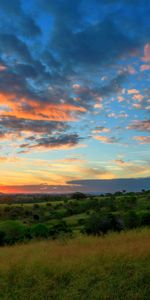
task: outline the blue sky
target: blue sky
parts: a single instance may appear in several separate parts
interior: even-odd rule
[[[101,190],[101,180],[106,180],[113,191],[114,180],[136,178],[146,178],[140,187],[144,188],[149,177],[150,109],[150,94],[149,90],[150,72],[150,23],[149,19],[150,11],[150,2],[146,0],[97,0],[93,1],[71,0],[32,0],[28,1],[14,0],[0,0],[0,145],[0,190],[6,192],[67,192],[75,190],[90,191]],[[122,187],[119,182],[118,189],[124,188],[121,180]],[[137,185],[133,183],[133,191]]]

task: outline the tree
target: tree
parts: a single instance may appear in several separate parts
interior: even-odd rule
[[[117,225],[115,217],[110,213],[102,213],[96,214],[98,213],[94,213],[88,218],[85,224],[85,232],[88,234],[99,235],[104,234],[111,230],[117,230]]]
[[[7,221],[0,224],[1,238],[2,239],[3,237],[3,243],[9,244],[13,244],[17,242],[23,241],[26,237],[26,229],[25,225],[24,225],[17,221]]]
[[[37,224],[31,227],[30,231],[31,237],[36,238],[40,238],[44,237],[42,238],[47,238],[49,234],[49,230],[47,226],[44,224],[38,223],[40,224]]]
[[[62,235],[66,234],[70,236],[72,235],[72,230],[67,224],[65,221],[61,221],[59,222],[53,226],[51,227],[49,232],[52,237],[55,238]]]
[[[140,221],[140,225],[143,226],[149,226],[150,224],[150,211],[142,211],[142,213],[141,211],[139,215]]]
[[[72,199],[81,200],[86,198],[86,195],[83,193],[80,192],[76,192],[72,194],[71,197]]]
[[[128,211],[124,217],[125,225],[125,226],[127,229],[131,229],[135,228],[139,226],[139,218],[137,214],[135,214],[137,213],[133,211],[129,211],[129,213]]]

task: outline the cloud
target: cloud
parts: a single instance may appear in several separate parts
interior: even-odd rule
[[[41,149],[39,148],[46,149],[67,149],[72,148],[78,145],[78,143],[83,139],[76,134],[61,134],[63,135],[53,136],[47,136],[39,138],[32,138],[32,142],[30,143],[25,143],[21,145],[20,144],[20,148],[24,148],[28,150],[26,151],[37,149]]]
[[[41,30],[40,28],[35,21],[29,14],[25,13],[22,7],[22,4],[20,0],[10,0],[12,1],[6,0],[1,0],[0,7],[0,8],[4,15],[5,16],[1,15],[1,19],[0,23],[2,28],[4,32],[8,26],[9,23],[9,30],[13,32],[13,31],[16,32],[16,31],[20,34],[25,36],[26,37],[31,38],[39,36],[41,34]],[[7,20],[7,27],[5,25],[4,27],[5,21],[6,19],[9,14],[9,20]]]
[[[7,69],[6,66],[5,66],[2,64],[0,64],[0,72],[1,72]]]
[[[0,36],[0,51],[5,53],[5,55],[12,56],[16,57],[15,58],[19,57],[21,61],[31,62],[32,58],[31,59],[31,55],[26,44],[13,34],[7,34],[1,33]]]
[[[150,65],[146,64],[142,65],[140,67],[141,72],[142,71],[146,71],[150,70]]]
[[[70,163],[77,164],[75,163],[80,163],[78,164],[83,163],[86,161],[84,159],[75,157],[67,157],[69,158],[60,159],[56,161],[59,162],[66,163],[70,165]]]
[[[132,75],[137,73],[134,67],[129,65],[127,69],[130,75],[131,74]]]
[[[4,162],[8,159],[7,156],[0,156],[0,164],[2,162],[3,163]]]
[[[128,51],[133,47],[133,43],[122,33],[119,30],[114,23],[108,20],[90,26],[84,30],[76,33],[71,32],[68,28],[58,26],[57,31],[56,31],[52,41],[55,50],[58,50],[63,60],[64,59],[68,58],[69,60],[78,61],[78,63],[84,66],[88,65],[92,65],[103,64],[103,62],[112,62],[112,59],[116,59],[121,53]],[[106,42],[102,43],[103,39]],[[117,45],[116,41],[117,39]],[[60,46],[63,45],[63,47]]]
[[[128,92],[128,94],[139,94],[139,91],[136,89],[129,89]]]
[[[120,96],[118,96],[118,102],[123,102],[124,101],[124,97]]]
[[[91,179],[89,178],[98,179],[102,179],[100,178],[104,179],[115,178],[115,174],[114,174],[110,171],[105,168],[93,167],[89,167],[85,166],[87,167],[82,167],[80,171],[80,173],[84,179]],[[80,176],[81,178],[81,175]]]
[[[132,106],[137,109],[141,109],[142,107],[142,105],[138,103],[134,103]]]
[[[107,115],[109,118],[116,118],[114,119],[123,118],[128,118],[128,114],[123,111],[124,112],[116,113],[112,112]]]
[[[78,192],[91,193],[97,194],[104,193],[109,193],[107,192],[113,193],[119,191],[125,190],[129,192],[141,191],[143,189],[147,190],[149,189],[150,181],[150,177],[146,177],[148,178],[135,178],[113,179],[101,180],[103,179],[91,180],[76,180],[70,181],[65,185],[49,185],[45,183],[41,184],[25,185],[6,185],[0,186],[0,191],[6,193],[44,193],[57,194],[70,193],[78,191]]]
[[[94,140],[95,139],[103,143],[113,144],[114,143],[118,143],[119,141],[120,140],[114,137],[99,136],[94,136]]]
[[[144,109],[147,115],[149,106],[145,103],[148,96],[148,88],[146,88],[147,72],[149,57],[149,21],[148,6],[145,1],[130,1],[121,0],[119,4],[117,0],[74,0],[70,1],[64,0],[57,1],[53,0],[32,0],[25,3],[21,0],[0,0],[0,7],[0,137],[4,147],[4,151],[22,153],[46,151],[61,149],[70,149],[83,146],[82,141],[92,132],[93,138],[100,142],[109,144],[118,143],[121,139],[106,135],[114,129],[121,128],[124,139],[130,133],[122,130],[127,128],[128,116],[132,120],[140,118],[144,112],[132,109]],[[81,161],[83,168],[78,169],[77,176],[97,177],[102,176],[112,176],[108,170],[100,170],[92,166],[86,166]],[[129,124],[128,129],[140,130],[148,125],[143,124],[138,127],[140,121]],[[42,177],[47,180],[48,174],[37,171],[35,177],[29,176],[36,183],[36,176],[40,181]],[[73,159],[65,163],[67,173],[71,163],[75,165],[79,161]],[[28,175],[33,172],[33,166],[28,169],[24,167],[22,174],[28,172]],[[13,180],[20,180],[21,170]],[[87,156],[94,149],[89,147]],[[138,67],[143,72],[137,73]],[[57,175],[56,180],[62,179]],[[144,46],[144,55],[141,52]],[[28,156],[33,158],[32,153]],[[99,134],[104,133],[105,137]]]
[[[149,144],[150,142],[150,136],[136,136],[132,138],[137,141],[141,144]]]
[[[149,189],[150,181],[150,177],[146,177],[148,178],[137,178],[139,179],[131,178],[127,179],[127,178],[120,179],[102,180],[76,180],[68,182],[69,184],[73,186],[73,185],[76,186],[76,190],[79,191],[83,192],[84,191],[89,192],[100,193],[113,192],[125,190],[128,191],[140,191],[143,189]]]
[[[5,112],[5,110],[1,112],[1,115],[14,116],[18,116],[21,118],[27,118],[33,120],[37,120],[41,119],[42,120],[63,121],[71,121],[75,120],[75,113],[81,112],[81,113],[86,111],[86,109],[82,107],[73,105],[68,103],[63,103],[57,104],[49,103],[46,101],[42,103],[42,102],[35,99],[26,98],[22,96],[23,97],[20,97],[18,102],[17,95],[13,94],[0,94],[1,105],[2,104],[7,104],[10,109],[10,111]]]
[[[104,126],[96,126],[92,131],[93,134],[101,133],[102,132],[106,132],[104,133],[110,132],[110,129]]]
[[[150,120],[145,120],[141,121],[141,120],[138,121],[139,120],[135,121],[127,127],[128,129],[133,130],[144,131],[149,132],[150,130]]]
[[[113,161],[115,162],[115,163],[120,166],[125,167],[130,165],[132,163],[128,162],[123,161],[125,160],[119,159],[117,159]]]
[[[150,62],[150,44],[147,43],[144,47],[144,57],[141,59],[145,62]]]
[[[27,132],[33,134],[33,133],[40,134],[50,134],[54,132],[61,132],[67,129],[68,129],[69,125],[65,123],[61,122],[50,121],[36,120],[25,119],[14,117],[8,116],[4,116],[0,118],[0,127],[3,132],[8,133],[18,133]]]
[[[144,98],[144,96],[139,93],[140,94],[135,94],[133,97],[134,100],[142,101]]]

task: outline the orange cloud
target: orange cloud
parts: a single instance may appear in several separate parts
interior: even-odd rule
[[[121,96],[118,96],[118,102],[123,102],[124,100],[125,99]]]
[[[27,118],[33,120],[42,120],[63,121],[75,121],[76,119],[74,115],[75,112],[86,112],[85,108],[65,103],[56,104],[45,102],[40,102],[36,100],[23,97],[17,98],[16,95],[12,94],[13,95],[8,94],[0,93],[0,103],[4,105],[8,105],[9,109],[6,114],[5,110],[1,112],[1,115],[17,116],[20,118]]]
[[[128,92],[128,94],[138,94],[140,92],[136,89],[129,89]]]
[[[101,126],[97,126],[93,131],[92,129],[92,133],[95,134],[103,132],[107,132],[105,133],[110,132],[110,129],[106,127]]]
[[[4,156],[0,156],[0,163],[3,162],[5,162],[7,159],[8,158]]]
[[[137,94],[133,96],[134,101],[135,100],[142,101],[144,98],[144,96],[140,94]]]
[[[141,104],[137,103],[133,104],[132,106],[137,109],[141,109],[142,108]]]
[[[149,144],[150,142],[150,136],[136,136],[132,139],[139,141],[140,144]]]
[[[94,104],[94,108],[98,108],[102,109],[103,107],[103,105],[99,103],[95,103],[97,104]]]
[[[119,141],[115,138],[113,137],[109,138],[111,137],[101,136],[94,136],[95,139],[100,141],[104,143],[109,143],[109,144],[118,142]]]

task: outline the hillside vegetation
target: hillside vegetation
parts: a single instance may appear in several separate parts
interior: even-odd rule
[[[115,233],[110,233],[104,237],[84,236],[79,236],[78,238],[67,240],[63,239],[54,241],[36,241],[25,244],[1,247],[0,250],[0,300],[46,300],[50,299],[55,300],[120,300],[150,300],[150,229],[145,228],[127,232]]]
[[[143,191],[139,193],[128,193],[124,191],[113,194],[99,195],[100,196],[85,195],[81,193],[76,193],[72,195],[65,196],[35,195],[1,195],[0,200],[0,246],[15,244],[15,243],[28,241],[32,239],[56,239],[63,236],[74,237],[82,233],[90,235],[103,235],[110,231],[115,231],[119,232],[123,230],[138,228],[145,226],[150,226],[150,191]]]

